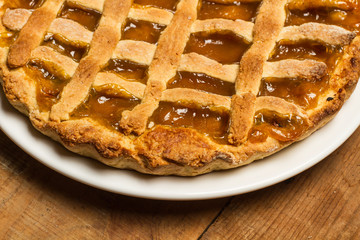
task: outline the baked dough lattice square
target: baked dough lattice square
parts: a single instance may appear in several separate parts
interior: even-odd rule
[[[5,94],[13,106],[28,116],[36,129],[61,143],[71,151],[97,159],[110,166],[159,175],[176,175],[191,176],[241,166],[274,153],[294,142],[303,139],[332,119],[355,88],[360,71],[360,7],[357,0],[239,0],[1,0],[0,58],[1,80]]]

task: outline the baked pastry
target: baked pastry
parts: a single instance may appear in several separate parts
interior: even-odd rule
[[[294,142],[303,139],[332,119],[353,91],[359,77],[360,57],[360,41],[358,36],[360,21],[360,9],[356,1],[344,0],[262,0],[133,0],[3,0],[1,11],[0,66],[4,92],[13,106],[28,116],[35,128],[61,143],[71,151],[97,159],[110,166],[158,175],[176,175],[191,176],[241,166],[274,153]]]

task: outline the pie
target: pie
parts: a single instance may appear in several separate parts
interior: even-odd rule
[[[123,169],[132,169],[146,174],[192,176],[241,166],[270,155],[297,141],[304,139],[333,118],[353,91],[359,78],[360,64],[360,7],[356,0],[236,0],[20,0],[1,0],[0,63],[3,89],[10,103],[29,118],[36,129],[64,145],[69,150],[98,160],[110,166]]]

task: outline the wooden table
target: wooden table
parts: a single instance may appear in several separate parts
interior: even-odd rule
[[[222,199],[190,202],[175,202],[138,199],[105,192],[82,184],[69,179],[44,166],[25,153],[0,132],[0,239],[155,239],[360,239],[360,129],[358,129],[349,140],[330,156],[311,169],[282,183],[256,192]]]

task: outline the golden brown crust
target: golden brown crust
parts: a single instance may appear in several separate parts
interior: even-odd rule
[[[104,7],[104,4],[105,0],[68,0],[69,3],[74,5],[89,9],[93,9],[97,11],[102,12]]]
[[[105,65],[112,55],[121,37],[121,33],[116,29],[120,29],[127,16],[131,6],[131,1],[110,0],[105,2],[104,11],[104,16],[101,20],[99,26],[95,32],[88,55],[81,61],[75,73],[73,78],[68,85],[64,89],[60,101],[51,108],[50,118],[55,121],[69,120],[69,115],[88,95],[91,85],[92,85],[101,66]]]
[[[67,79],[71,78],[74,74],[78,64],[72,60],[72,59],[61,54],[53,50],[52,48],[44,46],[40,46],[38,47],[32,51],[31,56],[29,59],[33,61],[38,61],[43,63],[51,72],[55,72],[60,76],[66,79]]]
[[[112,73],[99,73],[96,77],[93,87],[96,89],[98,88],[102,88],[107,85],[115,85],[126,90],[129,94],[134,96],[140,99],[144,98],[143,97],[146,86],[144,84],[136,82],[130,82],[125,79],[124,79],[117,75]]]
[[[319,79],[325,75],[327,70],[327,66],[325,63],[312,60],[297,60],[289,59],[285,60],[273,62],[269,62],[265,63],[263,70],[262,78],[304,78],[311,79],[309,78]]]
[[[210,32],[229,31],[233,32],[236,35],[243,38],[248,42],[252,42],[253,38],[252,32],[253,30],[254,24],[250,22],[239,20],[234,21],[225,19],[209,19],[205,20],[196,20],[192,27],[192,33],[199,32]]]
[[[349,31],[337,26],[315,23],[306,23],[299,26],[291,26],[283,28],[277,40],[294,41],[309,40],[323,42],[327,44],[334,45],[348,45],[353,39],[356,35],[354,32]]]
[[[276,39],[284,24],[285,18],[285,10],[286,0],[270,0],[263,2],[260,8],[254,28],[254,41],[247,53],[245,53],[240,63],[240,70],[236,82],[236,94],[233,98],[233,107],[231,115],[229,142],[238,146],[244,142],[253,123],[252,118],[254,115],[254,107],[255,101],[246,102],[242,100],[243,98],[242,94],[249,94],[254,98],[258,93],[264,69],[265,62],[273,49],[275,45]],[[272,11],[274,15],[269,15],[270,11]]]
[[[47,1],[43,6],[32,13],[27,23],[22,30],[19,35],[15,42],[10,48],[8,59],[8,64],[13,67],[17,67],[22,66],[26,64],[32,52],[36,47],[40,45],[46,31],[49,27],[51,23],[55,18],[59,9],[63,3],[63,0],[55,0],[53,1]],[[32,28],[36,25],[37,32]]]
[[[148,163],[150,168],[155,168],[162,165],[169,165],[169,160],[177,164],[186,165],[197,168],[202,166],[211,160],[212,155],[215,150],[214,146],[203,138],[200,134],[193,130],[189,129],[172,129],[161,127],[157,127],[153,130],[143,135],[139,140],[140,143],[138,147],[139,155],[149,159]],[[155,159],[154,156],[158,156]]]
[[[196,19],[197,12],[196,14],[198,0],[181,0],[176,9],[178,9],[169,25],[163,32],[159,40],[153,61],[149,67],[148,76],[148,85],[143,99],[141,104],[137,106],[131,111],[125,111],[123,114],[120,125],[128,135],[131,131],[139,135],[145,131],[148,119],[157,107],[161,98],[161,94],[166,88],[166,83],[175,75],[181,60],[181,55],[185,47],[190,34],[191,26]]]
[[[327,7],[332,8],[336,8],[345,10],[349,10],[354,8],[354,2],[346,1],[326,0],[301,0],[303,1],[297,0],[289,0],[289,3],[288,8],[291,9],[296,9],[303,10],[311,8]]]
[[[241,26],[234,21],[220,20],[196,21],[197,1],[182,0],[174,15],[170,11],[148,8],[131,7],[131,0],[83,1],[75,1],[78,5],[104,12],[99,26],[94,34],[67,20],[51,20],[54,16],[45,16],[45,23],[40,24],[38,34],[26,41],[24,36],[28,36],[30,25],[39,21],[36,15],[47,15],[49,9],[45,5],[32,13],[25,11],[19,11],[18,20],[13,23],[8,19],[3,18],[3,24],[11,30],[21,29],[20,36],[10,51],[16,52],[20,45],[26,50],[18,55],[11,52],[8,58],[8,48],[0,48],[0,66],[3,88],[8,99],[19,110],[30,117],[32,123],[38,130],[63,144],[66,148],[83,155],[93,157],[110,166],[132,169],[148,174],[193,176],[217,170],[234,168],[275,153],[293,142],[303,139],[332,119],[355,88],[360,73],[360,38],[349,31],[338,27],[334,28],[317,24],[301,26],[292,31],[289,27],[284,28],[286,0],[267,0],[263,1],[255,24],[241,22]],[[266,62],[278,40],[294,40],[284,36],[297,36],[295,40],[302,39],[298,33],[307,29],[306,38],[311,39],[314,34],[308,27],[314,27],[322,33],[335,29],[329,38],[316,39],[324,42],[350,46],[344,47],[344,53],[329,81],[329,87],[319,98],[318,108],[307,110],[277,97],[257,97],[261,79],[265,77],[291,77],[320,78],[327,72],[327,67],[324,63],[312,60],[287,60]],[[161,101],[174,102],[192,106],[209,107],[214,111],[223,111],[230,112],[231,120],[229,135],[229,144],[220,144],[195,129],[182,127],[178,128],[163,126],[148,127],[147,121]],[[87,97],[90,87],[98,89],[114,85],[123,90],[125,95],[133,96],[143,101],[133,110],[124,112],[120,125],[126,134],[106,127],[91,118],[69,118],[69,114]],[[192,31],[216,31],[226,29],[244,36],[252,45],[243,57],[240,64],[224,65],[196,53],[181,54]],[[255,112],[264,109],[284,114],[293,114],[303,118],[308,128],[302,135],[289,141],[281,141],[268,137],[264,142],[254,143],[247,141],[248,134],[252,126]],[[61,95],[62,99],[50,112],[40,112],[38,105],[36,84],[34,80],[29,78],[22,68],[8,69],[7,58],[10,66],[21,66],[31,59],[50,63],[50,71],[60,73],[71,80]],[[190,89],[166,89],[167,82],[176,75],[176,71],[200,72],[231,83],[236,83],[236,94],[232,98]],[[128,40],[120,40],[120,27],[128,16],[137,19],[142,19],[139,13],[146,10],[145,19],[168,25],[156,45]],[[50,51],[44,46],[40,47],[39,39],[49,32],[60,35],[72,42],[78,41],[83,46],[91,46],[88,55],[77,64],[69,58]],[[97,73],[110,58],[123,59],[150,66],[148,84],[131,82],[113,73]],[[82,29],[72,35],[61,29],[61,21],[70,23],[69,28]],[[244,34],[244,26],[251,26],[251,39],[248,33]],[[140,46],[137,53],[131,52],[131,46]],[[55,10],[61,7],[60,1],[47,1],[57,4]],[[233,1],[213,0],[213,2],[233,3]],[[24,18],[30,18],[23,28]],[[7,15],[10,19],[16,12]],[[160,15],[162,11],[167,11],[166,15]],[[112,11],[121,7],[122,11]],[[289,1],[294,7],[295,1]]]
[[[131,8],[131,9],[129,13],[129,18],[131,18],[137,20],[149,21],[164,25],[168,25],[170,22],[173,16],[173,14],[166,10],[155,8],[147,7],[149,8],[135,8]]]
[[[193,52],[194,53],[184,54],[183,53],[178,71],[183,71],[203,73],[207,74],[209,76],[213,77],[229,82],[235,82],[236,76],[239,70],[239,66],[235,64],[229,65],[225,65],[221,64],[214,60],[208,58],[204,56]]]
[[[116,59],[120,59],[129,60],[133,62],[140,63],[138,64],[150,65],[152,60],[153,60],[156,48],[155,44],[151,44],[146,42],[138,41],[127,40],[123,40],[118,43],[116,48],[113,54],[112,58]]]
[[[15,9],[13,10],[7,9],[2,19],[3,25],[8,28],[16,31],[20,31],[28,21],[30,16],[31,16],[31,12],[30,10],[22,9]]]
[[[253,122],[253,117],[255,112],[255,108],[256,96],[251,93],[243,93],[245,94],[238,95],[238,94],[232,97],[231,113],[231,117],[232,121],[230,127],[229,142],[237,146],[243,143],[246,139]]]
[[[230,106],[231,98],[219,95],[206,93],[198,90],[183,88],[176,88],[174,89],[170,89],[163,91],[162,95],[161,100],[167,102],[180,102],[184,105],[193,106],[195,105],[199,107],[207,107],[214,108],[230,110]]]
[[[353,91],[360,76],[359,72],[360,66],[360,37],[356,37],[352,42],[345,50],[344,54],[335,71],[330,80],[330,84],[332,85],[331,89],[336,91],[332,95],[323,100],[327,102],[321,104],[322,107],[310,113],[310,121],[314,123],[315,126],[321,126],[331,119],[341,108],[346,99],[348,99]]]
[[[53,21],[48,30],[48,33],[56,35],[58,35],[63,38],[69,41],[74,43],[78,46],[86,46],[90,43],[93,36],[93,33],[85,28],[85,27],[74,21],[68,19],[58,18]]]

